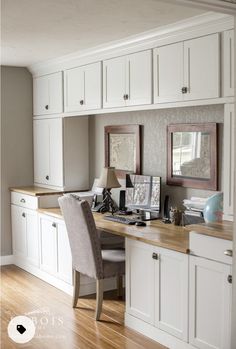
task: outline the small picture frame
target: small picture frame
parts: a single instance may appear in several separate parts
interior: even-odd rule
[[[116,174],[118,178],[125,178],[126,173],[135,174],[141,174],[141,144],[140,139],[141,129],[141,125],[114,125],[110,126],[105,126],[105,167],[116,167]]]

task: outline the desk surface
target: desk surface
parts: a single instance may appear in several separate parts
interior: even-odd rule
[[[221,223],[208,224],[190,225],[184,227],[176,226],[172,224],[165,224],[158,220],[148,221],[146,227],[141,227],[113,222],[105,220],[103,215],[99,213],[93,213],[97,228],[121,236],[144,242],[150,244],[184,253],[189,253],[189,232],[194,230],[199,233],[229,240],[232,240],[233,232],[233,223],[231,222],[225,221]],[[59,219],[63,219],[60,208],[50,208],[46,209],[38,209],[39,212]]]

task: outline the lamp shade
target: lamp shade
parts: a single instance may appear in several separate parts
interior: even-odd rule
[[[98,181],[97,186],[101,188],[105,188],[109,189],[113,188],[117,188],[121,187],[121,186],[117,179],[115,172],[115,168],[113,167],[107,167],[103,168],[101,175]]]

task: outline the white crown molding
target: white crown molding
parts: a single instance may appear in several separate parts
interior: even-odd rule
[[[97,46],[87,50],[78,51],[71,54],[59,57],[55,59],[49,60],[39,63],[34,64],[28,67],[31,73],[35,76],[45,75],[50,73],[72,68],[81,65],[87,64],[101,60],[107,59],[121,55],[128,54],[142,50],[148,49],[178,41],[185,40],[199,36],[206,35],[214,32],[218,32],[232,28],[234,25],[234,21],[232,16],[219,13],[207,12],[201,15],[192,17],[175,23],[142,33],[142,34],[130,36],[125,39],[112,42],[103,45]]]
[[[166,2],[177,4],[181,5],[200,9],[204,9],[208,11],[216,11],[222,13],[234,15],[236,14],[236,3],[230,2],[226,0],[166,0]]]

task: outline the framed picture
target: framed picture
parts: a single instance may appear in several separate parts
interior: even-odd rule
[[[141,150],[140,135],[141,125],[116,125],[114,126],[105,126],[105,167],[115,167],[117,176],[120,178],[124,178],[126,173],[140,174],[141,168]]]

